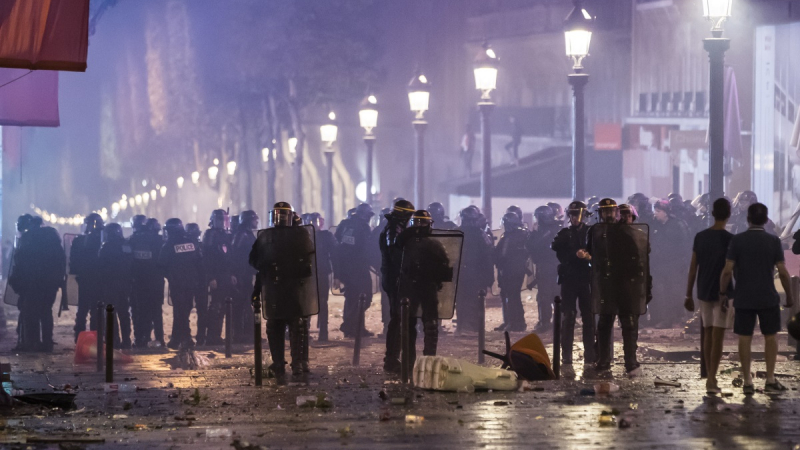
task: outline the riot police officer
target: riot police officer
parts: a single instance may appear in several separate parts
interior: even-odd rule
[[[402,261],[399,274],[398,289],[399,298],[409,298],[409,310],[413,315],[420,309],[424,335],[423,355],[435,356],[437,351],[439,326],[438,321],[439,316],[438,309],[439,304],[438,293],[444,283],[452,280],[452,270],[447,253],[443,245],[432,236],[432,228],[433,222],[430,214],[424,210],[418,210],[412,216],[408,228],[404,230],[399,239],[402,250]],[[416,319],[409,320],[409,361],[415,361]]]
[[[254,279],[256,272],[249,264],[249,254],[256,239],[255,234],[258,229],[259,219],[258,215],[252,210],[245,210],[239,216],[239,225],[232,238],[231,259],[233,273],[237,280],[236,293],[233,303],[233,327],[234,341],[238,343],[245,343],[251,340],[249,331],[252,326],[252,308],[250,302]]]
[[[478,331],[480,324],[479,308],[483,307],[478,301],[480,290],[489,292],[494,280],[492,256],[493,242],[483,226],[485,219],[477,207],[473,205],[463,209],[460,213],[461,222],[460,229],[464,233],[462,255],[460,263],[460,274],[458,283],[456,307],[457,321],[457,333],[472,332]]]
[[[519,219],[519,221],[523,223],[524,225],[524,217],[522,209],[517,205],[511,205],[506,209],[505,213],[513,213],[517,215]]]
[[[550,249],[550,245],[555,237],[562,228],[561,224],[556,219],[555,214],[549,206],[540,206],[533,212],[537,223],[537,228],[530,233],[527,247],[532,261],[535,265],[535,283],[537,287],[538,322],[534,329],[538,331],[549,329],[551,325],[552,313],[552,303],[555,296],[559,294],[557,269],[559,262],[554,252]]]
[[[19,296],[18,307],[20,311],[18,322],[18,345],[15,351],[38,351],[51,352],[53,348],[53,318],[52,311],[58,289],[63,286],[66,266],[66,257],[57,231],[51,227],[42,227],[39,219],[26,214],[18,219],[18,228],[21,233],[19,244],[14,254],[13,266],[8,282]]]
[[[371,302],[372,294],[372,280],[370,272],[370,247],[375,244],[369,241],[371,231],[369,223],[374,214],[370,205],[363,203],[356,208],[355,216],[343,222],[337,228],[335,235],[338,241],[337,254],[337,260],[343,263],[337,265],[336,278],[344,284],[344,296],[343,321],[341,329],[346,337],[354,337],[358,332],[368,337],[374,334],[365,329],[357,330],[359,313],[359,297],[363,294],[367,296],[368,302]]]
[[[201,251],[198,241],[186,233],[181,220],[177,218],[171,218],[164,224],[164,229],[167,239],[160,252],[158,262],[169,283],[173,309],[173,330],[169,345],[170,348],[189,347],[193,346],[189,319],[193,301],[198,292],[204,287],[203,266]],[[198,328],[203,317],[198,307]]]
[[[647,254],[649,250],[647,233],[633,225],[620,223],[618,207],[615,201],[605,197],[599,202],[601,222],[591,227],[587,237],[587,249],[578,251],[577,256],[592,262],[592,285],[593,311],[598,314],[597,335],[598,351],[596,369],[601,375],[609,373],[611,367],[613,328],[614,320],[618,315],[622,331],[624,356],[626,372],[632,378],[640,375],[641,371],[636,354],[637,349],[639,316],[646,312],[646,304],[649,300],[648,288],[649,266]]]
[[[237,281],[233,273],[230,255],[231,237],[228,231],[229,225],[228,213],[220,208],[212,212],[209,223],[209,227],[204,234],[202,244],[202,250],[204,265],[204,272],[211,298],[208,311],[207,332],[205,345],[219,345],[223,343],[221,335],[224,320],[227,313],[226,300],[233,297]]]
[[[269,369],[272,375],[276,377],[279,383],[284,382],[285,370],[285,334],[288,326],[290,338],[292,376],[302,376],[309,371],[308,362],[308,322],[307,317],[313,314],[318,302],[314,265],[315,253],[314,244],[308,231],[302,227],[293,226],[293,209],[288,202],[277,202],[270,212],[270,228],[260,232],[250,254],[249,260],[251,265],[258,270],[256,286],[261,289],[262,301],[267,319],[267,337],[273,362]]]
[[[315,234],[315,238],[319,303],[318,325],[319,331],[318,340],[324,342],[328,341],[328,325],[329,313],[328,304],[330,289],[330,277],[333,272],[337,243],[335,237],[329,230],[325,229],[325,219],[318,213],[309,213],[307,218],[308,224],[314,226]]]
[[[103,283],[103,299],[114,307],[114,346],[123,349],[129,349],[131,345],[131,322],[129,298],[131,287],[131,272],[133,259],[131,248],[124,238],[121,226],[117,223],[108,223],[102,231],[103,243],[98,256]]]
[[[411,202],[401,199],[395,203],[390,213],[384,216],[387,221],[379,237],[379,244],[381,256],[381,268],[380,266],[382,288],[388,298],[389,320],[386,329],[386,352],[384,360],[384,371],[391,373],[399,373],[401,369],[401,364],[399,360],[401,349],[401,314],[397,280],[399,279],[402,260],[402,249],[399,244],[398,239],[405,230],[415,210]]]
[[[685,222],[674,215],[671,203],[665,200],[660,200],[654,204],[654,213],[655,221],[651,228],[653,250],[652,267],[655,303],[650,306],[650,319],[657,328],[670,328],[678,322],[683,314],[683,309],[674,307],[674,299],[679,298],[682,294],[679,280],[684,273],[688,265],[691,253],[691,242],[689,232]]]
[[[130,302],[133,321],[133,329],[136,348],[146,348],[151,337],[151,332],[155,331],[155,339],[164,346],[163,326],[162,309],[164,290],[164,278],[158,265],[159,253],[163,244],[162,238],[158,233],[160,226],[156,219],[148,219],[143,215],[137,215],[132,218],[133,233],[129,239],[128,244],[132,251],[132,281],[133,285]]]
[[[528,253],[525,246],[528,239],[528,232],[525,228],[519,216],[513,212],[507,212],[502,219],[504,232],[494,250],[494,260],[497,272],[497,280],[501,295],[503,318],[503,323],[494,331],[512,331],[516,332],[525,331],[527,327],[525,320],[521,296],[521,291],[527,270]]]
[[[646,224],[651,225],[655,222],[652,205],[648,197],[642,193],[635,193],[627,198],[627,203],[635,208],[639,215],[638,221]]]
[[[194,304],[197,315],[197,328],[195,338],[197,345],[201,346],[205,344],[207,334],[209,301],[208,288],[205,282],[202,282],[195,291],[194,298]],[[185,227],[186,236],[194,243],[202,261],[202,244],[201,239],[202,231],[197,223],[188,223]]]
[[[578,306],[580,309],[582,324],[582,334],[584,350],[584,365],[595,364],[595,325],[591,299],[590,282],[590,267],[588,261],[578,257],[578,252],[586,249],[586,244],[589,227],[586,223],[588,216],[586,204],[579,201],[574,201],[568,205],[567,213],[570,225],[560,230],[551,244],[551,249],[555,252],[559,261],[558,272],[558,282],[561,288],[562,322],[561,332],[562,374],[566,377],[574,377],[574,371],[572,367],[572,359],[575,326]]]
[[[87,314],[90,318],[90,330],[97,330],[97,320],[94,313],[89,314],[99,302],[103,301],[103,281],[98,256],[101,245],[101,234],[104,224],[99,214],[91,213],[84,220],[84,234],[75,238],[72,242],[69,265],[71,274],[75,275],[79,290],[78,305],[74,330],[76,343],[80,332],[85,330]]]
[[[436,229],[449,230],[456,230],[458,227],[453,221],[447,220],[444,206],[439,202],[433,202],[427,206],[427,211],[431,216],[434,225]]]

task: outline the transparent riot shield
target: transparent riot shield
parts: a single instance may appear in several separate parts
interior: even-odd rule
[[[315,234],[313,225],[268,228],[259,231],[255,246],[257,250],[257,263],[261,285],[262,313],[265,319],[289,320],[319,314],[319,297],[317,280]]]
[[[409,299],[416,308],[410,311],[416,317],[422,317],[422,310],[425,306],[424,302],[437,301],[438,319],[452,319],[454,314],[463,242],[463,232],[454,230],[434,230],[428,235],[410,236],[404,241],[399,288],[400,296]]]
[[[19,302],[19,296],[14,290],[8,282],[14,271],[16,247],[12,248],[8,272],[5,278],[5,287],[4,291],[3,296],[4,303],[13,306],[17,306]]]
[[[70,265],[70,256],[73,241],[79,235],[75,234],[64,234],[62,238],[63,246],[66,256],[66,290],[62,289],[62,295],[67,295],[67,305],[78,306],[78,285],[75,274],[71,274]]]
[[[645,224],[613,224],[597,223],[590,229],[592,298],[595,314],[626,314],[641,315],[646,313],[649,278],[649,227]]]

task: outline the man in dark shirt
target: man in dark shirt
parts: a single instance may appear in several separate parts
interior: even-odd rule
[[[734,324],[734,333],[739,335],[739,352],[741,363],[741,372],[744,379],[743,391],[745,395],[753,395],[754,388],[750,370],[751,364],[751,341],[757,317],[765,340],[766,379],[765,392],[781,392],[787,389],[775,379],[774,371],[778,347],[776,336],[781,327],[780,306],[779,296],[774,285],[773,273],[776,266],[786,297],[785,307],[792,307],[790,276],[785,266],[782,246],[779,238],[765,231],[764,226],[768,221],[768,208],[759,202],[748,206],[747,213],[748,230],[733,237],[728,250],[725,267],[721,275],[720,286],[728,286],[733,275],[736,281],[734,300],[735,313]],[[722,301],[727,300],[727,292],[720,292],[719,296]]]
[[[721,273],[725,265],[725,258],[729,244],[733,235],[724,229],[731,214],[731,204],[726,198],[719,198],[713,203],[712,215],[716,221],[712,227],[698,233],[695,237],[684,306],[689,311],[694,311],[693,288],[697,280],[697,296],[700,301],[700,310],[705,336],[702,349],[707,371],[706,387],[709,394],[718,394],[722,391],[718,386],[716,377],[722,354],[725,328],[730,328],[733,320],[733,311],[728,302],[722,302],[719,297],[720,287],[719,283]],[[732,286],[728,285],[726,292],[732,297]]]

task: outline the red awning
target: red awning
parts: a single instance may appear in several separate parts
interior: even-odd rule
[[[0,67],[43,70],[85,71],[88,47],[89,13],[89,0],[1,0],[0,5]]]

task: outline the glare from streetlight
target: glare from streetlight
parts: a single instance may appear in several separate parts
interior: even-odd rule
[[[183,187],[184,183],[184,177],[180,176],[179,176],[176,181],[179,189]]]
[[[230,161],[226,164],[226,168],[228,176],[232,176],[234,175],[236,170],[237,164],[235,161]]]
[[[212,166],[208,168],[208,175],[211,181],[215,181],[217,177],[219,170],[220,169],[216,166]]]
[[[198,171],[194,171],[193,173],[192,171],[191,177],[192,183],[196,185],[199,182],[200,174]]]

